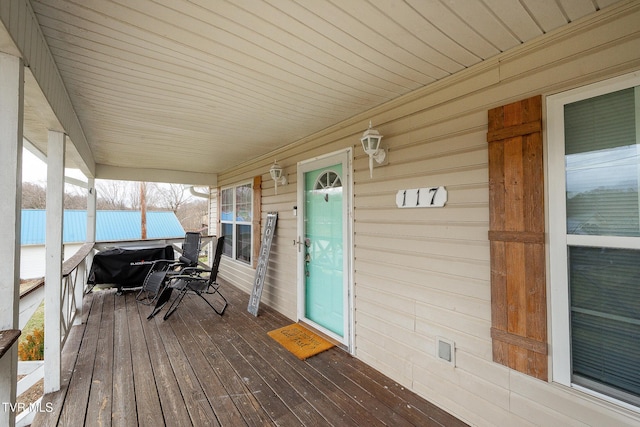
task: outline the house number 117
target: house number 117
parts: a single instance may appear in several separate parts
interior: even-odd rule
[[[442,186],[437,187],[430,187],[414,189],[399,190],[396,195],[396,204],[398,208],[415,208],[438,207],[444,207],[447,201],[447,190]]]

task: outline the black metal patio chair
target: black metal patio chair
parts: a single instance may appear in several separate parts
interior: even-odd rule
[[[190,293],[197,295],[219,315],[223,315],[229,303],[219,289],[220,285],[216,282],[224,243],[224,236],[220,236],[217,241],[213,264],[211,270],[193,267],[186,267],[181,270],[179,274],[167,276],[168,285],[162,292],[158,298],[154,308],[147,319],[153,318],[157,313],[161,311],[164,305],[169,301],[174,290],[179,292],[171,302],[163,318],[165,320],[169,318],[176,310],[186,295]],[[218,308],[204,296],[211,295],[221,300],[222,308]]]
[[[182,267],[195,267],[198,265],[200,249],[201,249],[201,234],[198,232],[186,232],[182,247],[182,253],[178,260]]]
[[[148,305],[153,304],[165,287],[167,274],[172,265],[174,265],[174,260],[155,260],[152,265],[144,280],[141,288],[136,296],[136,300],[141,303]]]
[[[184,268],[189,268],[196,267],[198,264],[201,245],[201,235],[197,232],[187,232],[183,241],[182,248],[182,253],[178,260],[155,260],[152,264],[144,280],[141,288],[136,297],[137,301],[148,305],[153,304],[165,288],[169,277],[181,274]]]

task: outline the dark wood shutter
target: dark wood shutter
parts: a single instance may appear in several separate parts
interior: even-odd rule
[[[252,225],[253,238],[252,243],[252,265],[255,270],[257,268],[260,251],[261,237],[261,229],[260,229],[262,213],[261,207],[262,195],[262,176],[259,175],[254,177],[252,185],[253,202]]]
[[[488,111],[489,179],[491,278],[493,361],[543,380],[548,378],[546,307],[543,162],[541,113],[541,95],[493,109]]]
[[[221,191],[222,193],[221,187],[217,187],[215,191],[216,191],[216,210],[217,214],[216,219],[216,236],[221,236],[222,234],[221,215],[222,217],[221,208],[222,200]]]

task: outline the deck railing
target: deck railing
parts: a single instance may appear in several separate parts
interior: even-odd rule
[[[154,245],[172,245],[178,253],[182,253],[181,243],[184,241],[180,238],[175,239],[165,239],[87,243],[80,247],[74,255],[63,263],[62,270],[62,287],[60,303],[60,310],[61,352],[73,325],[82,324],[82,301],[85,294],[88,290],[87,281],[91,262],[95,251],[107,249],[113,247],[130,247]],[[44,299],[44,279],[20,295],[20,327],[23,327]],[[26,375],[18,382],[17,391],[18,397],[45,376],[44,361],[36,362],[19,362],[18,375]],[[20,408],[20,413],[16,418],[16,427],[27,426],[32,422],[36,412],[47,409],[40,407],[40,398],[38,401]],[[202,248],[211,242],[213,237],[207,236],[202,238]],[[45,355],[45,357],[61,358],[57,355]]]
[[[20,294],[19,319],[19,325],[21,330],[41,304],[44,298],[44,277]],[[28,390],[39,381],[44,378],[44,361],[18,361],[18,376],[22,377],[17,383],[16,394],[19,400],[22,394]],[[16,426],[19,427],[29,425],[32,421],[35,414],[39,407],[40,399],[35,402],[21,406],[16,406],[14,412],[18,413],[16,420]]]
[[[62,270],[62,285],[60,303],[60,313],[61,349],[63,348],[72,326],[81,322],[82,306],[82,300],[85,291],[90,259],[93,254],[94,243],[86,243],[70,258],[63,263]],[[45,374],[44,361],[34,361],[30,362],[18,361],[18,375],[25,376],[17,383],[17,393],[18,397],[43,378]],[[44,299],[44,279],[20,295],[20,325],[23,326]],[[34,402],[16,407],[20,413],[16,416],[16,427],[27,426],[32,422],[36,412],[44,409],[40,407],[41,398]],[[59,358],[61,355],[45,355],[49,357]]]
[[[90,265],[90,257],[92,257],[94,248],[94,243],[85,243],[73,256],[63,263],[62,274],[62,287],[60,308],[61,332],[61,346],[63,348],[72,325],[81,323],[82,307],[82,299],[87,288],[86,286]]]

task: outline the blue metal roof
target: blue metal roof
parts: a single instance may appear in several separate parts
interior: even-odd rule
[[[96,212],[96,241],[137,240],[141,238],[141,211],[109,211],[101,210]],[[151,239],[162,238],[177,238],[184,237],[185,232],[179,221],[172,211],[147,211],[147,238]],[[41,245],[45,243],[46,217],[46,211],[35,209],[23,209],[21,219],[21,245]],[[77,243],[86,241],[86,232],[87,214],[85,210],[64,210],[63,243]]]

